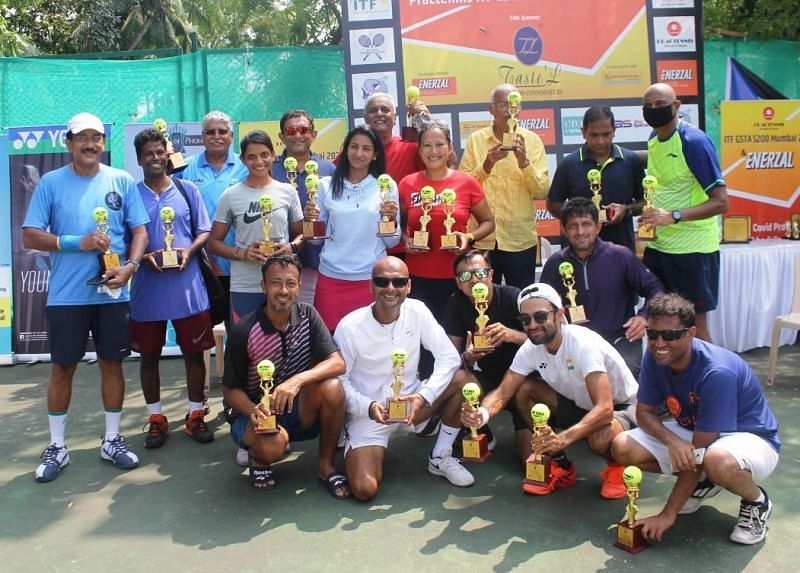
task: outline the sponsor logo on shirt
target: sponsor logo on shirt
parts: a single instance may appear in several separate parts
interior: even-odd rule
[[[111,191],[106,194],[105,199],[105,203],[107,207],[115,211],[119,211],[122,206],[122,199],[119,193],[115,191]]]

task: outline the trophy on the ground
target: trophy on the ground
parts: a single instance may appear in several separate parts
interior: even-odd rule
[[[158,119],[153,122],[153,127],[163,135],[166,140],[166,151],[168,156],[167,163],[167,169],[168,173],[171,173],[185,169],[187,165],[186,160],[181,152],[175,150],[169,133],[167,127],[167,122],[162,119]]]
[[[477,350],[484,350],[492,348],[491,339],[484,333],[490,318],[486,314],[489,304],[488,295],[489,297],[489,287],[483,283],[475,283],[472,287],[471,291],[474,302],[474,306],[478,314],[475,322],[476,328],[472,338],[473,348]]]
[[[173,235],[175,211],[172,207],[166,206],[160,209],[160,216],[165,234],[164,239],[165,248],[160,252],[160,267],[163,269],[172,269],[180,266],[179,259],[180,252],[173,249],[172,244],[174,240],[174,233]]]
[[[470,427],[470,434],[462,440],[462,460],[472,462],[481,463],[487,460],[491,456],[491,452],[488,448],[488,438],[486,434],[478,434],[476,427]],[[481,389],[479,385],[475,382],[465,383],[462,389],[462,395],[469,406],[476,412],[480,401]]]
[[[255,433],[261,434],[278,432],[277,419],[271,408],[271,393],[273,386],[273,379],[275,367],[273,362],[265,359],[258,362],[256,369],[260,382],[260,387],[263,393],[260,403],[268,414],[266,418],[261,418],[258,424],[255,428]]]
[[[259,247],[261,254],[268,257],[273,255],[275,251],[275,243],[270,237],[272,228],[273,200],[271,196],[264,194],[259,199],[259,204],[261,211],[261,217],[263,222],[262,229],[264,238]]]
[[[510,117],[508,121],[508,132],[503,134],[501,149],[507,151],[513,150],[517,142],[517,137],[518,115],[521,109],[522,97],[518,91],[513,91],[507,96],[508,104],[508,109]]]
[[[539,486],[546,486],[551,476],[552,462],[550,456],[541,453],[533,450],[526,461],[525,468],[525,476],[524,483]],[[531,409],[532,427],[533,431],[532,436],[532,440],[541,436],[548,423],[550,415],[550,410],[548,406],[541,403],[536,403]]]
[[[304,163],[304,168],[307,175],[319,175],[319,165],[317,161],[310,159]]]
[[[658,183],[657,178],[651,175],[647,175],[642,181],[644,198],[645,201],[644,210],[653,208],[653,203],[655,199],[656,191]],[[639,240],[646,241],[655,240],[655,227],[651,224],[643,225],[639,224],[637,236]]]
[[[442,202],[445,218],[443,224],[447,233],[441,236],[441,250],[458,250],[459,246],[458,242],[459,236],[453,233],[452,229],[455,222],[453,215],[455,208],[455,203],[457,196],[455,190],[448,188],[442,191],[440,195]]]
[[[303,235],[305,239],[326,239],[326,225],[324,221],[313,218],[308,220],[303,220]],[[305,182],[308,198],[307,205],[314,208],[317,207],[316,202],[319,189],[319,178],[317,174],[308,172]]]
[[[566,297],[569,302],[567,312],[570,323],[575,324],[583,323],[588,321],[583,305],[578,305],[576,300],[577,292],[574,287],[576,281],[574,271],[574,266],[568,261],[563,261],[558,268],[558,272],[566,289]]]
[[[587,172],[587,177],[589,184],[589,188],[592,194],[592,198],[591,199],[598,211],[599,215],[599,223],[608,223],[608,217],[607,210],[601,206],[602,199],[601,188],[602,176],[600,170],[596,169],[592,169]]]
[[[390,422],[405,422],[409,416],[411,403],[400,398],[400,393],[404,385],[405,366],[408,359],[408,354],[406,350],[402,348],[395,348],[391,354],[393,381],[391,385],[393,396],[387,399],[387,409],[388,413],[387,420]]]
[[[101,270],[101,274],[109,270],[120,267],[120,261],[119,254],[111,250],[111,240],[109,234],[108,212],[106,208],[102,207],[96,207],[93,212],[93,217],[95,224],[96,231],[106,235],[109,241],[109,244],[106,251],[99,255]]]
[[[615,546],[628,552],[633,553],[637,553],[648,547],[641,531],[642,525],[634,525],[638,508],[636,504],[639,494],[640,484],[642,480],[642,471],[636,466],[627,466],[623,472],[623,482],[627,490],[628,502],[626,510],[626,517],[617,524],[617,540]]]
[[[435,198],[435,191],[433,187],[429,186],[424,186],[420,192],[420,197],[422,213],[419,219],[421,229],[414,231],[412,242],[413,248],[427,250],[429,249],[429,233],[427,230],[427,226],[431,220],[430,212],[433,206],[433,202]]]
[[[391,188],[393,180],[390,175],[385,173],[378,176],[377,180],[380,192],[381,204],[385,204],[391,201]],[[397,231],[396,221],[388,215],[382,215],[378,225],[378,231],[377,236],[382,237],[387,237],[396,235]]]
[[[286,174],[288,181],[296,191],[297,187],[297,182],[296,184],[298,174],[297,170],[298,164],[297,159],[291,156],[287,156],[284,160],[283,164]]]

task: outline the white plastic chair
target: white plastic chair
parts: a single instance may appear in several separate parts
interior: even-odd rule
[[[540,237],[541,259],[543,261],[549,258],[552,254],[552,244],[548,239],[544,237]]]
[[[800,329],[800,254],[795,257],[794,271],[795,269],[794,295],[792,308],[790,314],[778,316],[774,319],[771,341],[768,380],[769,385],[774,384],[779,344],[780,333],[783,328],[791,328],[796,330]]]

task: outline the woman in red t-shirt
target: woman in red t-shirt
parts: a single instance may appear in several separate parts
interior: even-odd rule
[[[411,296],[424,302],[438,320],[441,316],[448,298],[456,289],[453,267],[455,257],[471,248],[472,243],[491,234],[495,227],[494,218],[481,186],[473,176],[447,167],[447,160],[453,148],[449,129],[443,122],[435,120],[424,125],[419,132],[419,154],[425,166],[425,170],[406,176],[399,184],[400,208],[404,229],[403,240],[406,246],[406,261],[412,280]],[[429,234],[428,249],[418,248],[413,245],[414,232],[420,230],[420,218],[423,214],[421,192],[425,186],[433,188],[435,196],[431,202],[432,206],[427,215],[431,218],[426,228]],[[447,233],[444,224],[446,216],[442,192],[447,189],[454,191],[456,196],[453,206],[453,234],[457,236],[456,250],[441,250],[442,236]],[[466,232],[470,216],[475,218],[477,225],[471,233]]]

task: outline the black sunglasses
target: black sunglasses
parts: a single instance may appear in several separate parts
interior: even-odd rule
[[[481,280],[487,278],[491,270],[487,268],[479,268],[472,270],[465,270],[457,273],[456,278],[461,282],[466,282],[470,280],[473,276],[477,279]]]
[[[538,324],[544,324],[547,322],[549,314],[552,313],[557,312],[557,309],[549,311],[537,311],[530,315],[523,313],[518,316],[518,319],[521,324],[526,327],[531,324],[532,321],[534,321]]]
[[[653,341],[657,340],[659,336],[666,342],[676,341],[683,337],[688,330],[688,326],[683,328],[675,329],[658,330],[650,328],[646,328],[645,331],[648,339]]]
[[[409,277],[400,277],[392,278],[376,276],[372,276],[372,281],[374,285],[380,288],[384,288],[388,287],[390,283],[396,288],[401,288],[406,286],[410,280]]]
[[[210,136],[219,135],[226,135],[231,131],[227,129],[207,129],[203,131],[205,134]]]

